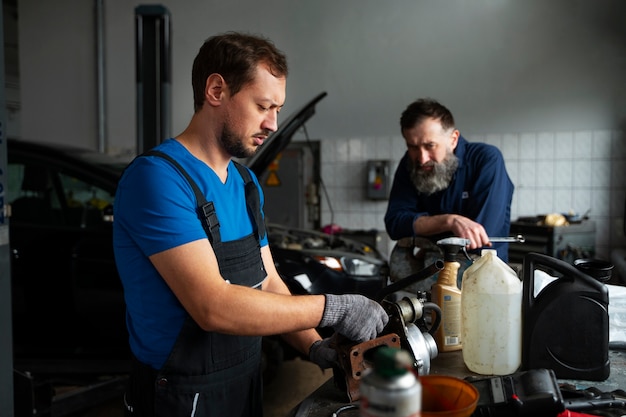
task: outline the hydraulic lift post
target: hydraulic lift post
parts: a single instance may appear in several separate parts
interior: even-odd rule
[[[3,336],[0,341],[0,416],[13,416],[13,370],[11,302],[11,284],[8,215],[6,196],[8,183],[7,176],[6,112],[5,73],[4,48],[0,48],[0,98],[0,332]],[[4,45],[4,36],[3,11],[0,7],[0,45]]]

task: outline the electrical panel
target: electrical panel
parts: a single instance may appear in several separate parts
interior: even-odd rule
[[[383,200],[387,199],[389,191],[389,173],[390,165],[388,160],[371,160],[367,162],[367,173],[366,196],[368,199],[375,200]]]

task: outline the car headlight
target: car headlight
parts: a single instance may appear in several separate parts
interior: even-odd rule
[[[336,257],[332,256],[313,256],[316,260],[327,267],[336,271],[342,271],[349,275],[367,277],[375,277],[379,276],[380,267],[378,264],[371,262],[366,259],[347,256],[340,256]]]

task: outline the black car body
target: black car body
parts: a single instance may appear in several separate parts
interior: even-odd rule
[[[16,370],[32,373],[41,372],[126,372],[129,352],[125,320],[125,308],[122,288],[114,262],[112,246],[112,210],[117,182],[128,160],[117,160],[98,153],[65,146],[8,140],[8,185],[7,200],[11,208],[9,224],[11,256],[14,358]],[[293,293],[360,293],[372,296],[385,285],[387,277],[387,263],[378,251],[365,243],[308,230],[296,230],[270,224],[268,228],[270,245],[279,272]],[[298,128],[313,115],[316,103],[327,94],[322,93],[287,120],[248,164],[257,175],[285,148]]]

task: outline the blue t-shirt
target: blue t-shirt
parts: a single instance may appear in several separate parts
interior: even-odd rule
[[[136,159],[126,170],[118,185],[114,207],[114,234],[113,239],[116,263],[123,284],[127,311],[126,318],[131,350],[140,361],[158,369],[162,367],[174,344],[187,314],[183,307],[148,259],[152,255],[194,241],[208,238],[195,210],[197,205],[194,192],[188,182],[171,163],[161,157],[149,156]],[[209,201],[213,201],[220,226],[221,239],[225,242],[239,239],[253,233],[254,224],[247,211],[244,181],[232,161],[228,167],[228,178],[224,184],[213,170],[190,153],[177,140],[169,139],[155,148],[173,157],[191,176]],[[259,190],[261,207],[264,201],[262,191],[255,176],[250,173]],[[268,244],[266,235],[260,242],[262,247]]]
[[[410,159],[407,151],[401,160],[395,174],[390,194],[385,220],[386,229],[391,239],[395,240],[413,236],[413,222],[421,216],[455,213],[467,217],[481,224],[490,237],[508,236],[510,228],[510,209],[514,187],[508,175],[502,154],[496,147],[488,144],[468,142],[461,135],[454,153],[459,158],[459,165],[448,188],[431,195],[419,193],[410,179]],[[508,244],[493,244],[503,262],[508,262]],[[435,240],[443,236],[430,237]]]

